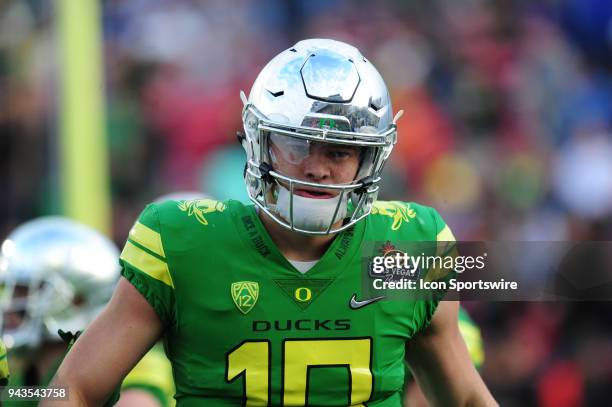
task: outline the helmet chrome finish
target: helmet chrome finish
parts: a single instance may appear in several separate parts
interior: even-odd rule
[[[6,345],[13,348],[23,346],[36,347],[44,340],[59,340],[57,330],[75,331],[84,329],[95,317],[110,298],[119,276],[118,251],[112,242],[97,231],[69,219],[58,217],[43,217],[25,223],[13,231],[3,243],[0,259],[0,278],[3,288],[0,298],[2,336]],[[9,326],[7,316],[14,312],[21,316],[17,326]],[[19,290],[23,291],[23,296],[18,295]]]
[[[384,81],[373,65],[354,47],[341,42],[325,39],[312,39],[298,42],[295,46],[279,54],[266,65],[255,81],[248,99],[241,93],[244,105],[242,116],[245,136],[241,141],[247,155],[245,179],[250,199],[262,210],[278,223],[287,228],[304,234],[321,235],[339,232],[351,226],[369,214],[378,193],[381,173],[397,139],[396,125],[393,117],[390,97]],[[279,173],[272,168],[269,152],[269,137],[271,133],[320,142],[341,144],[362,147],[364,153],[355,181],[345,184],[320,184],[288,177]],[[339,210],[338,206],[326,229],[318,230],[297,229],[292,218],[294,189],[306,186],[340,191],[339,205],[345,202],[344,195],[349,196],[347,216],[343,219],[336,219]],[[291,192],[290,209],[290,219],[284,219],[275,212],[275,194],[279,181],[283,181]],[[333,227],[340,220],[344,223],[338,227]]]

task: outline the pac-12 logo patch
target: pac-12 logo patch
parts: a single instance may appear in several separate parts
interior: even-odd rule
[[[235,282],[231,284],[231,290],[232,298],[234,302],[237,307],[243,314],[247,314],[254,306],[258,299],[259,293],[259,286],[257,282],[245,281]]]

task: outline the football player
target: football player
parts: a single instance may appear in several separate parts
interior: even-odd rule
[[[10,353],[11,372],[9,387],[32,386],[46,386],[50,381],[68,348],[64,341],[69,342],[93,320],[110,298],[119,276],[118,250],[111,241],[93,229],[63,217],[43,217],[25,223],[12,232],[3,243],[0,259],[0,280],[2,287],[0,298],[0,331]],[[121,406],[135,405],[168,406],[170,402],[167,389],[172,386],[171,372],[164,366],[164,358],[159,349],[153,349],[141,363],[142,368],[135,368],[123,382]],[[5,353],[0,353],[0,379],[8,375]],[[63,339],[58,334],[59,328],[64,332]],[[24,405],[23,401],[16,400],[19,405]],[[142,404],[148,398],[150,404]],[[108,404],[114,404],[114,398]]]
[[[66,351],[67,345],[58,334],[59,328],[67,333],[63,336],[69,341],[95,317],[110,298],[119,276],[119,268],[116,259],[119,253],[115,245],[99,233],[72,220],[60,217],[43,217],[25,223],[14,230],[2,244],[0,260],[0,280],[2,287],[0,298],[0,332],[8,350],[11,372],[9,387],[32,386],[43,386],[49,383]]]
[[[270,61],[256,79],[248,99],[242,93],[244,134],[239,138],[247,154],[245,181],[253,206],[234,201],[172,200],[147,206],[132,229],[121,255],[122,276],[109,305],[77,342],[58,371],[53,384],[71,387],[71,405],[94,405],[102,402],[143,354],[162,336],[173,368],[178,406],[355,405],[401,406],[405,358],[425,394],[434,405],[490,406],[496,404],[473,365],[457,326],[458,304],[448,301],[389,301],[361,296],[362,252],[364,242],[452,241],[452,232],[434,209],[413,203],[376,201],[382,169],[396,141],[396,127],[387,87],[375,67],[352,46],[332,40],[303,40]]]

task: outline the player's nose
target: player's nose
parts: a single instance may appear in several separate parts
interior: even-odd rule
[[[320,182],[329,179],[331,175],[331,168],[325,157],[321,152],[315,151],[310,154],[303,162],[303,169],[304,175],[309,181]]]

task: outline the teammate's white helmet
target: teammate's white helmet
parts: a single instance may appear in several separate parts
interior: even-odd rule
[[[37,346],[44,340],[60,340],[56,330],[73,331],[82,330],[93,320],[110,298],[119,276],[118,249],[109,239],[93,229],[69,219],[60,217],[43,217],[25,223],[13,231],[3,243],[0,258],[0,280],[3,288],[0,297],[2,337],[7,347]]]
[[[247,154],[247,165],[245,179],[250,199],[277,222],[287,228],[306,234],[329,234],[345,229],[369,214],[378,193],[381,173],[396,141],[397,135],[389,93],[381,76],[373,65],[353,46],[337,41],[325,39],[303,40],[273,58],[264,68],[255,81],[248,98],[242,93],[244,107],[242,115],[245,135],[241,142]],[[295,195],[295,188],[305,187],[318,188],[321,184],[296,179],[274,170],[269,145],[280,141],[283,148],[293,149],[292,154],[306,154],[312,141],[361,147],[360,166],[354,181],[346,184],[326,184],[324,188],[340,192],[335,200],[319,199],[306,200]],[[297,222],[296,215],[311,217],[324,217],[313,222]],[[344,220],[340,227],[332,227],[340,220]],[[307,214],[295,213],[306,210]]]

